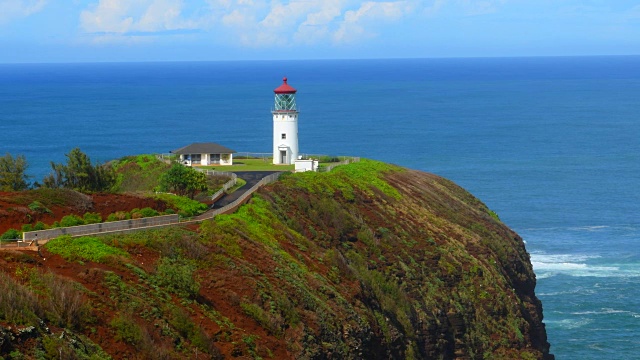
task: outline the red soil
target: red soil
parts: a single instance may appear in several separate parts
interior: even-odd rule
[[[131,195],[119,194],[95,194],[89,195],[77,194],[79,200],[72,205],[68,206],[60,206],[54,205],[47,207],[52,213],[45,213],[31,210],[25,205],[12,201],[12,198],[17,198],[22,193],[0,192],[0,235],[10,229],[15,229],[20,230],[23,224],[35,224],[36,222],[41,221],[48,225],[60,220],[67,215],[74,214],[80,216],[87,212],[99,212],[104,220],[110,214],[119,211],[130,211],[136,208],[140,208],[150,207],[158,211],[162,211],[166,210],[167,206],[163,201]]]

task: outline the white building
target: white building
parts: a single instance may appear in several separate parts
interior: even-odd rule
[[[233,155],[236,151],[215,143],[194,143],[176,150],[170,152],[180,156],[180,162],[185,165],[190,166],[196,166],[200,165],[204,166],[211,165],[233,165]]]
[[[298,112],[296,106],[296,94],[297,90],[287,84],[287,78],[285,77],[282,85],[274,90],[275,96],[275,107],[272,112],[273,116],[273,164],[293,164],[298,157],[299,150],[298,145]]]

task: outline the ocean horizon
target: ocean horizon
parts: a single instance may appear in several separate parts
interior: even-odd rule
[[[542,301],[551,350],[557,359],[635,359],[640,342],[640,192],[640,124],[637,113],[640,96],[640,56],[600,56],[590,57],[453,58],[415,59],[109,63],[0,64],[0,154],[25,155],[34,181],[40,181],[50,170],[50,161],[61,162],[69,151],[78,146],[95,161],[104,162],[132,154],[165,153],[194,142],[215,142],[240,152],[271,152],[273,92],[285,75],[298,91],[300,153],[366,157],[441,175],[464,187],[498,213],[503,222],[524,237],[538,279],[536,293]]]

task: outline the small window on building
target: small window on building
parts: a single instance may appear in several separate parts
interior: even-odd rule
[[[281,135],[281,139],[286,139],[286,133],[282,133]]]

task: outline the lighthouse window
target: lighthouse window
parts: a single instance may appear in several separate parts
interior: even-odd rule
[[[286,139],[286,133],[282,133],[281,135],[281,139]]]

